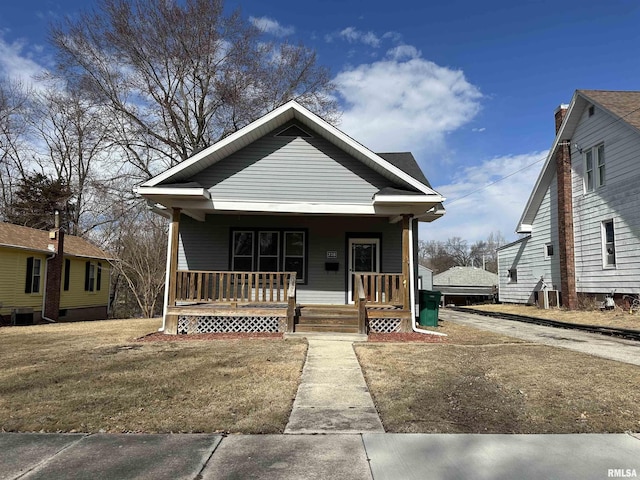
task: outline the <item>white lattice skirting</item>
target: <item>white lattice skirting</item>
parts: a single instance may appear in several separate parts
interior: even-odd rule
[[[375,318],[373,319],[369,319],[369,331],[372,333],[392,333],[401,331],[402,323],[402,318]]]
[[[178,334],[220,333],[239,332],[279,332],[279,317],[227,317],[205,316],[179,316],[178,321]]]

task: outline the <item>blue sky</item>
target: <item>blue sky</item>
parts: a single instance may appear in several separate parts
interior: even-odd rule
[[[375,151],[412,151],[436,190],[448,197],[446,217],[421,227],[420,238],[442,240],[455,235],[472,241],[484,238],[492,231],[499,231],[509,240],[517,238],[513,231],[532,187],[554,135],[553,110],[560,104],[569,102],[575,89],[639,90],[640,4],[635,0],[545,0],[522,2],[510,0],[425,2],[413,0],[378,1],[314,0],[299,2],[280,0],[227,0],[228,9],[240,7],[243,15],[262,27],[267,37],[301,42],[317,50],[320,63],[331,67],[344,113],[339,128]],[[49,21],[94,5],[94,1],[66,0],[23,0],[19,2],[4,2],[0,7],[0,74],[26,77],[51,63],[44,35]],[[534,162],[533,166],[489,187],[483,187]]]

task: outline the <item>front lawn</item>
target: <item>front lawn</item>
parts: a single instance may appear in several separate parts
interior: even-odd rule
[[[519,340],[448,322],[437,330],[449,333],[446,344],[409,343],[404,344],[358,343],[355,348],[369,388],[386,430],[390,432],[431,433],[577,433],[640,431],[640,390],[638,386],[640,367],[621,363],[567,350],[523,342]]]
[[[291,410],[307,348],[304,340],[249,339],[140,342],[135,339],[158,329],[161,321],[144,319],[73,323],[24,327],[0,328],[0,431],[89,432],[211,432],[274,433],[283,432]]]

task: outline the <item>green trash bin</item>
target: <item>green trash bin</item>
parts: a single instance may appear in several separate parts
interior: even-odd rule
[[[439,291],[419,290],[419,324],[422,326],[438,326],[439,303],[440,305],[441,292]]]

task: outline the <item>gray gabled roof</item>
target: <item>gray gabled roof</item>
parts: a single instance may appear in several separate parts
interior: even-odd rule
[[[481,269],[482,268],[456,266],[444,272],[434,275],[433,280],[434,290],[438,290],[438,286],[491,286],[499,284],[499,278],[497,274]]]

